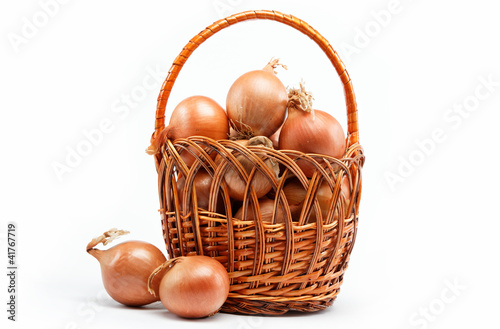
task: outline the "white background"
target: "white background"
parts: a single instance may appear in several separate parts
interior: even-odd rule
[[[498,209],[498,131],[500,96],[500,59],[498,7],[490,0],[467,1],[389,0],[329,2],[216,0],[202,1],[65,1],[46,9],[36,0],[0,2],[0,73],[1,208],[1,264],[6,264],[6,226],[11,221],[18,225],[18,322],[6,321],[7,282],[5,274],[0,282],[2,322],[13,328],[135,328],[139,326],[187,328],[298,328],[314,324],[337,328],[447,328],[498,327],[499,292],[498,239],[500,217]],[[315,314],[294,314],[278,317],[250,317],[222,314],[203,320],[187,321],[168,313],[158,302],[144,309],[130,309],[117,304],[104,295],[98,263],[83,250],[89,240],[114,226],[132,231],[125,239],[147,240],[165,251],[162,239],[153,159],[144,153],[153,129],[157,94],[171,63],[190,38],[219,18],[248,9],[273,9],[294,15],[309,23],[327,38],[345,62],[354,85],[359,107],[360,136],[366,155],[358,237],[340,294],[333,307]],[[241,23],[217,34],[195,52],[182,71],[167,107],[167,117],[179,100],[194,94],[205,94],[224,104],[227,90],[236,77],[249,70],[263,67],[272,56],[281,58],[290,70],[278,73],[285,85],[296,85],[302,77],[316,96],[316,107],[329,112],[345,124],[346,118],[341,83],[320,48],[292,28],[273,22],[254,22]],[[88,140],[84,133],[98,128],[103,119],[114,127],[81,158],[67,162],[68,155]],[[67,172],[56,174],[55,165],[67,165]],[[482,85],[481,80],[492,80],[490,90]],[[443,136],[430,144],[429,140],[437,133]],[[417,145],[423,143],[428,148],[425,155]],[[128,96],[132,101],[129,106],[123,101]]]

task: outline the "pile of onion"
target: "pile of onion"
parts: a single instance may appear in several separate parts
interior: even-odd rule
[[[293,150],[300,151],[304,153],[311,153],[331,156],[340,159],[345,154],[346,148],[346,138],[342,127],[338,121],[328,113],[318,110],[312,110],[312,97],[310,93],[306,91],[302,82],[299,89],[289,89],[288,116],[282,127],[279,136],[279,150]],[[312,177],[316,167],[312,163],[305,160],[298,160],[297,163],[307,177]]]
[[[318,155],[317,159],[324,155],[339,159],[343,157],[346,151],[346,140],[344,130],[338,121],[328,113],[312,108],[313,95],[305,90],[304,83],[300,82],[300,87],[287,90],[276,74],[275,69],[280,65],[287,69],[274,58],[262,69],[248,72],[240,76],[231,86],[227,94],[225,111],[212,99],[202,96],[194,96],[187,98],[178,104],[173,112],[168,126],[157,135],[147,152],[155,155],[167,139],[187,138],[194,136],[204,136],[215,140],[230,139],[245,147],[258,147],[297,151],[308,154]],[[246,193],[253,190],[259,200],[259,207],[262,220],[269,221],[272,216],[273,201],[266,197],[272,197],[272,181],[279,178],[280,169],[277,160],[261,155],[253,148],[254,154],[262,160],[267,168],[257,168],[255,159],[235,150],[231,151],[238,163],[234,164],[225,164],[224,181],[233,207],[240,207]],[[296,178],[285,184],[284,189],[294,221],[299,218],[307,192]],[[208,209],[212,182],[212,178],[204,169],[200,169],[192,181],[198,208]],[[332,199],[331,187],[324,181],[318,190],[317,195],[323,218],[327,215]],[[316,165],[309,159],[294,159],[306,177],[311,178],[319,166],[324,166],[324,162],[318,161]],[[199,153],[191,147],[181,151],[181,157],[187,166],[191,166]],[[185,177],[180,173],[177,182],[180,205],[184,204],[186,187]],[[342,200],[349,200],[350,190],[346,178],[342,182]],[[218,191],[216,212],[223,211],[222,192]],[[241,168],[248,175],[255,172],[248,185],[240,174]],[[247,211],[246,219],[255,219],[254,208],[251,204]],[[281,208],[276,215],[276,222],[283,222],[285,217]],[[218,155],[215,159],[216,166],[220,166],[222,162],[222,155]],[[314,219],[316,215],[313,207],[310,218]],[[241,208],[234,218],[242,216]],[[212,158],[216,156],[218,152],[212,152]]]
[[[220,145],[210,152],[211,159],[203,157],[199,149],[190,144],[187,148],[178,150],[185,165],[175,165],[175,173],[179,206],[191,208],[183,210],[182,216],[190,216],[192,211],[208,210],[212,192],[217,193],[215,211],[222,214],[226,202],[231,203],[235,220],[246,221],[261,220],[267,224],[285,223],[289,209],[293,221],[297,222],[304,209],[308,191],[293,173],[279,181],[280,168],[278,162],[284,160],[271,157],[269,149],[291,150],[341,159],[346,151],[346,140],[343,128],[335,118],[328,113],[312,109],[312,96],[300,82],[300,88],[287,90],[273,70],[280,64],[278,60],[271,60],[263,69],[248,72],[240,76],[232,85],[227,94],[225,111],[214,99],[203,96],[192,96],[181,101],[172,112],[168,126],[155,134],[146,152],[152,155],[159,153],[166,141],[198,136],[218,140],[233,139],[235,144],[227,143],[227,154]],[[101,250],[94,248],[100,243],[106,245],[128,231],[112,229],[88,243],[86,251],[97,259],[100,263],[104,287],[111,297],[120,303],[132,306],[142,306],[159,300],[171,312],[185,318],[198,318],[212,315],[217,312],[227,299],[230,288],[230,280],[226,268],[215,259],[205,256],[176,257],[167,261],[162,252],[151,244],[140,241],[126,241],[107,250]],[[322,214],[318,213],[314,203],[306,223],[318,219],[320,215],[325,220],[332,206],[333,193],[330,185],[324,180],[314,194]],[[332,216],[336,221],[341,213],[338,207],[346,208],[352,197],[348,178],[339,171],[332,178],[340,187],[338,204]],[[306,177],[310,180],[318,168],[307,159],[294,159]],[[284,183],[283,190],[287,204],[275,204],[276,193],[273,189],[273,183]],[[215,191],[212,187],[215,174],[222,174],[223,188]],[[204,163],[200,166],[192,166],[197,158]],[[245,199],[252,190],[257,198]],[[189,170],[198,169],[194,176],[189,176]],[[226,186],[228,194],[221,198]]]
[[[248,72],[239,77],[232,85],[227,95],[226,104],[227,113],[231,126],[243,136],[251,137],[256,136],[264,136],[269,137],[275,133],[282,124],[285,118],[288,99],[288,95],[285,87],[276,75],[274,69],[279,65],[284,66],[280,64],[278,59],[273,59],[261,70],[257,70]]]

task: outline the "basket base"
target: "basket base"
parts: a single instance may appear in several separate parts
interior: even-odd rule
[[[234,298],[228,298],[220,310],[220,312],[227,313],[233,313],[252,315],[280,315],[288,312],[289,311],[310,312],[314,312],[322,310],[332,305],[336,297],[314,301],[297,301],[281,302],[269,301],[253,300]]]

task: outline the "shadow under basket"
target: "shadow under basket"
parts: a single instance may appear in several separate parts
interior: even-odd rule
[[[321,310],[331,305],[339,292],[356,236],[362,182],[361,171],[364,161],[363,151],[359,143],[357,112],[356,102],[350,78],[343,64],[326,39],[306,23],[293,16],[273,11],[247,11],[219,20],[192,38],[175,60],[162,87],[158,101],[154,139],[165,126],[164,117],[168,97],[180,70],[193,51],[210,36],[229,26],[245,20],[258,19],[274,20],[288,25],[307,35],[320,46],[333,65],[343,84],[346,101],[348,123],[347,150],[342,160],[323,155],[271,149],[259,146],[245,146],[230,140],[215,140],[197,136],[173,141],[168,139],[155,156],[163,234],[170,257],[205,255],[216,259],[226,267],[231,281],[230,294],[220,311],[232,313],[278,315],[291,311],[311,312]],[[251,184],[256,175],[264,176],[272,187],[266,197],[273,201],[272,216],[263,221],[256,193]],[[246,185],[243,201],[230,199],[224,176],[228,170],[235,170]],[[201,170],[212,177],[207,207],[200,207],[193,180]],[[299,210],[291,208],[283,187],[291,179],[298,181],[306,193]],[[332,192],[327,208],[321,207],[318,195],[324,185]],[[312,177],[307,178],[297,164],[298,159],[302,165],[307,162],[316,168]],[[266,164],[269,160],[279,164],[281,174],[277,178]],[[252,164],[254,169],[245,171],[236,159],[242,157]],[[235,210],[244,207],[242,218],[234,218]],[[195,158],[194,163],[186,165],[186,153]]]

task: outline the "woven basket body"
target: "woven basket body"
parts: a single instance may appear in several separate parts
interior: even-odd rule
[[[292,16],[273,11],[250,11],[234,15],[216,22],[191,39],[176,59],[162,87],[158,101],[154,139],[164,127],[164,117],[166,104],[177,75],[192,52],[209,37],[222,29],[242,21],[252,19],[270,19],[289,25],[313,39],[327,55],[341,79],[345,94],[348,119],[347,151],[342,159],[293,151],[285,151],[253,146],[246,147],[229,140],[216,141],[205,137],[192,137],[185,139],[167,140],[155,157],[157,173],[163,233],[170,257],[197,255],[206,255],[215,258],[227,268],[231,281],[230,295],[221,310],[225,312],[253,314],[281,314],[291,310],[309,312],[323,309],[331,305],[338,293],[356,236],[361,187],[361,170],[364,160],[363,151],[358,141],[357,108],[351,81],[343,64],[327,41],[308,24]],[[233,218],[236,204],[229,197],[224,175],[229,169],[237,171],[244,182],[251,182],[255,175],[265,175],[273,187],[268,195],[274,202],[272,221],[261,220],[258,200],[251,184],[247,184],[244,200],[237,205],[244,208],[242,220]],[[283,188],[286,179],[295,176],[307,192],[299,217],[293,218]],[[200,169],[213,176],[207,210],[199,207],[193,181]],[[328,213],[322,216],[317,194],[320,186],[326,184],[333,193]],[[298,159],[312,163],[317,169],[309,180],[296,163]],[[281,169],[280,177],[276,178],[266,164],[267,159],[279,162]],[[244,170],[235,158],[243,156],[254,165],[250,172]],[[196,156],[195,162],[188,167],[181,155],[188,152]],[[341,187],[344,178],[349,184],[350,196],[346,197]],[[277,223],[277,212],[284,214],[285,220]],[[248,213],[258,214],[252,220],[245,220]],[[181,176],[184,181],[181,188],[177,187]]]

